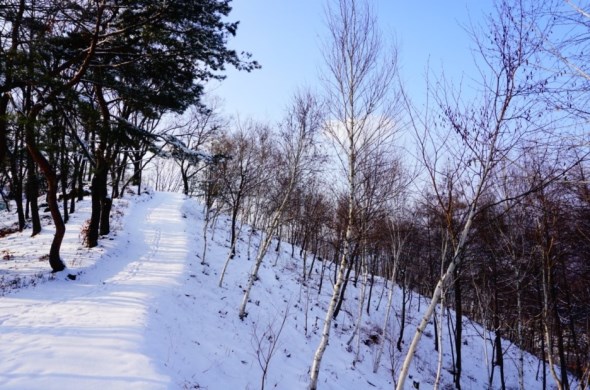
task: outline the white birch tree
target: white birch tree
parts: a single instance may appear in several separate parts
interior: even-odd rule
[[[328,344],[334,312],[340,296],[347,269],[349,268],[351,244],[354,233],[353,221],[358,201],[357,196],[359,180],[358,174],[360,161],[391,137],[391,132],[394,127],[395,99],[391,99],[396,69],[396,54],[394,50],[387,52],[378,28],[375,14],[368,1],[338,0],[327,7],[327,26],[329,35],[324,52],[326,69],[325,82],[329,111],[331,118],[326,130],[336,146],[336,151],[346,175],[347,213],[344,242],[340,257],[340,264],[322,329],[321,338],[311,364],[309,390],[317,389],[321,362]]]
[[[535,136],[533,129],[539,131],[538,122],[534,123],[541,114],[532,96],[541,92],[545,82],[542,75],[534,76],[530,72],[537,60],[542,38],[530,32],[532,17],[539,14],[532,3],[530,9],[525,9],[522,2],[500,1],[496,6],[497,15],[488,19],[487,31],[473,31],[473,36],[481,63],[480,99],[472,99],[467,104],[458,96],[448,92],[451,88],[443,84],[439,85],[438,94],[435,98],[441,110],[446,130],[436,134],[436,124],[422,122],[418,137],[423,162],[440,208],[444,211],[449,204],[448,180],[453,180],[466,210],[454,228],[449,227],[451,258],[435,287],[430,304],[424,313],[407,352],[396,386],[398,390],[404,389],[404,385],[419,342],[423,333],[463,257],[475,217],[479,210],[481,197],[490,189],[499,162],[514,163],[519,145]],[[451,178],[442,178],[440,172],[450,172],[454,173]]]

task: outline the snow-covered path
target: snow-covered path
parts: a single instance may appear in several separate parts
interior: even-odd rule
[[[0,356],[7,357],[0,361],[0,388],[5,389],[71,389],[84,382],[86,389],[159,389],[171,387],[171,378],[162,371],[160,341],[146,339],[151,336],[158,337],[157,333],[146,331],[161,305],[166,305],[159,293],[179,285],[186,266],[189,249],[194,243],[189,243],[186,232],[187,220],[182,216],[181,207],[184,198],[178,194],[156,194],[151,199],[136,204],[130,211],[124,232],[117,237],[114,249],[108,252],[109,258],[103,258],[98,269],[83,274],[75,281],[56,281],[0,298]]]

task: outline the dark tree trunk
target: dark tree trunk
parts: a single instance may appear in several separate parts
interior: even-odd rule
[[[48,187],[47,200],[55,228],[55,234],[50,248],[49,259],[49,263],[53,272],[58,272],[65,269],[65,265],[61,259],[60,254],[61,243],[65,234],[65,225],[59,210],[57,198],[58,182],[55,172],[41,152],[37,149],[34,131],[34,121],[37,115],[29,115],[29,121],[26,126],[26,138],[27,148],[31,157],[39,167],[44,174],[47,181]]]
[[[309,233],[306,231],[303,235],[303,237],[299,253],[300,258],[301,257],[306,248],[308,243],[308,239]]]
[[[96,129],[91,128],[86,130],[84,139],[86,144],[89,146],[89,152],[91,155],[96,157],[96,152],[97,154],[96,147],[97,143],[96,138]],[[86,169],[86,182],[91,183],[93,178],[94,173],[94,169],[96,168],[95,164],[91,164],[93,169]]]
[[[7,165],[8,147],[7,139],[8,137],[7,114],[9,99],[10,101],[10,94],[6,92],[0,96],[0,168]]]
[[[101,203],[100,226],[99,231],[100,235],[106,235],[110,233],[110,213],[112,206],[112,199],[105,197]]]
[[[111,176],[111,184],[112,182],[111,189],[111,199],[115,199],[120,197],[119,192],[119,188],[120,170],[118,169],[113,168],[110,170]]]
[[[333,284],[336,284],[336,282],[338,275],[338,270],[339,264],[338,259],[339,261],[338,255],[339,257],[339,251],[335,253],[335,257],[333,261],[334,266],[335,265],[334,269],[333,278]]]
[[[22,170],[22,163],[21,142],[17,137],[13,154],[10,160],[10,167],[12,178],[11,189],[16,205],[18,221],[18,227],[19,231],[23,231],[26,223],[23,205],[23,182],[24,180]]]
[[[108,161],[114,161],[116,164],[109,164],[107,169],[110,171],[111,177],[111,186],[112,190],[111,195],[111,199],[116,199],[121,197],[121,191],[120,184],[124,179],[127,163],[128,154],[126,153],[121,153],[121,142],[119,139],[113,149],[108,152]],[[123,154],[123,158],[121,160],[119,156]],[[110,207],[109,212],[110,214]]]
[[[32,156],[29,154],[27,161],[28,168],[27,169],[27,178],[26,189],[27,201],[30,206],[30,215],[32,223],[32,236],[38,235],[41,231],[41,225],[38,205],[39,187],[36,166]]]
[[[455,364],[454,381],[456,389],[461,389],[462,357],[462,287],[461,283],[460,266],[455,271],[454,285],[455,305],[455,318],[456,322],[455,337],[456,361]]]
[[[439,346],[438,339],[439,341],[438,332],[438,325],[437,314],[436,311],[433,317],[434,337],[433,336],[434,348],[435,352],[439,352]]]
[[[494,345],[496,358],[495,363],[499,368],[500,372],[501,389],[504,390],[506,389],[505,378],[504,367],[503,352],[502,345],[501,340],[502,342],[502,333],[500,329],[496,328],[494,340]]]
[[[540,314],[539,319],[539,325],[541,345],[541,351],[542,373],[542,389],[545,390],[547,387],[547,379],[546,374],[547,370],[546,363],[545,341],[544,332],[544,324],[543,322],[547,320]],[[537,294],[538,294],[537,298],[539,303],[540,311],[542,314],[543,310],[543,304],[542,287],[539,280],[537,280]]]
[[[103,92],[103,85],[99,83],[94,85],[95,95],[102,118],[102,126],[99,127],[100,135],[100,143],[95,153],[95,160],[96,166],[93,180],[92,197],[92,208],[91,223],[92,229],[98,229],[92,233],[98,241],[98,235],[107,235],[110,231],[109,217],[112,203],[107,194],[107,183],[109,172],[113,166],[114,157],[117,153],[113,151],[113,147],[118,150],[119,141],[113,138],[117,136],[111,131],[110,120],[111,116],[108,105]]]
[[[315,263],[317,256],[319,255],[318,250],[317,238],[316,236],[314,241],[313,248],[313,255],[312,260],[310,265],[309,270],[307,277],[308,279],[311,278]]]
[[[230,239],[230,249],[231,247],[230,259],[234,259],[236,251],[237,229],[237,219],[240,206],[241,202],[241,196],[238,194],[235,202],[232,208],[231,222]]]
[[[275,248],[275,252],[277,253],[280,251],[280,247],[282,242],[282,227],[283,226],[279,225],[277,233],[277,244]]]
[[[302,274],[302,280],[305,281],[306,281],[307,271],[307,258],[308,254],[307,251],[304,251],[303,259]],[[292,247],[294,247],[294,244],[292,244]]]
[[[568,374],[567,361],[565,356],[565,352],[561,319],[559,314],[557,302],[558,302],[556,283],[552,283],[552,285],[550,286],[553,309],[553,313],[555,325],[555,331],[557,338],[557,342],[560,368],[561,382],[564,390],[568,390],[569,388]],[[552,278],[553,281],[557,278]],[[551,272],[551,269],[548,271]]]
[[[94,176],[92,179],[91,190],[91,216],[86,239],[87,245],[90,248],[94,247],[98,245],[99,231],[101,220],[102,207],[107,194],[107,173],[104,161],[100,158],[97,158],[97,165]]]
[[[84,197],[84,192],[83,183],[84,173],[86,166],[86,161],[82,159],[81,165],[78,173],[77,180],[77,199],[78,201],[82,201]]]
[[[291,244],[291,258],[295,257],[294,256],[294,247],[297,242],[298,235],[295,231],[295,226],[294,228],[293,223],[289,223],[286,229],[287,231],[285,234],[286,241]]]
[[[67,195],[68,188],[69,164],[68,156],[66,148],[65,131],[63,133],[62,131],[61,142],[60,164],[61,168],[61,180],[63,208],[63,218],[65,224],[69,221],[68,208],[68,193]]]
[[[71,214],[75,212],[75,207],[76,199],[78,195],[77,183],[80,167],[81,157],[74,156],[74,169],[72,175],[71,187],[70,191],[70,207],[69,212]]]
[[[492,277],[493,289],[493,325],[495,332],[494,344],[495,356],[496,358],[494,364],[499,367],[500,375],[501,389],[505,390],[506,386],[505,383],[504,362],[503,357],[502,338],[502,334],[500,318],[500,313],[499,290],[497,278],[498,273],[496,261],[495,257],[492,257],[492,267],[493,273]]]
[[[132,181],[132,185],[137,186],[137,195],[141,195],[141,190],[142,174],[141,163],[142,155],[138,153],[134,153],[133,155],[132,153],[133,159],[133,167],[134,171]]]
[[[91,187],[91,215],[86,236],[86,243],[88,248],[92,248],[98,245],[98,235],[100,220],[100,214],[101,204],[100,197],[98,193],[99,184],[98,182],[99,178],[96,176],[92,178]]]
[[[402,343],[405,329],[406,321],[406,315],[407,293],[406,279],[407,280],[405,269],[402,274],[403,279],[402,282],[402,309],[400,325],[400,331],[399,336],[397,342],[397,348],[401,353],[402,347]],[[391,286],[394,288],[394,285]],[[436,340],[435,343],[436,346]]]
[[[350,274],[353,268],[353,265],[354,261],[351,261],[346,272],[345,278],[343,282],[342,287],[338,301],[335,309],[334,312],[333,318],[336,319],[341,309],[344,300],[346,289],[347,286],[350,279]]]
[[[361,273],[361,263],[365,260],[360,260],[362,261],[355,261],[354,264],[354,272],[355,270],[353,281],[353,285],[356,289],[357,288],[357,284]]]
[[[583,357],[583,353],[580,349],[580,344],[578,340],[578,333],[576,330],[575,320],[576,321],[573,311],[572,304],[572,295],[570,286],[567,282],[566,268],[564,265],[561,269],[562,273],[562,277],[564,281],[564,290],[566,302],[568,310],[568,315],[569,335],[571,339],[570,345],[575,346],[575,356],[576,362],[575,367],[575,373],[578,378],[582,378],[584,372],[583,365],[581,359],[581,354]],[[590,382],[588,385],[590,386]]]
[[[6,211],[10,212],[10,203],[7,197],[4,193],[4,192],[1,188],[3,187],[5,183],[1,181],[0,182],[0,196],[5,207]],[[12,184],[11,187],[12,189]]]
[[[15,192],[15,198],[16,208],[18,220],[18,229],[20,233],[24,230],[26,223],[23,205],[23,190],[22,177],[16,185]]]
[[[120,198],[125,194],[123,193],[125,184],[124,185],[126,168],[128,160],[128,155],[124,154],[120,167],[118,170],[115,183],[113,183],[113,188],[117,188],[117,194],[113,193],[112,199],[118,198]],[[123,187],[119,188],[122,182],[123,183]]]
[[[374,285],[375,271],[376,265],[375,267],[376,262],[376,258],[375,257],[371,268],[371,274],[369,291],[366,310],[368,316],[369,314],[370,316],[370,311],[372,294]],[[377,308],[378,310],[378,305]]]
[[[181,173],[183,184],[183,191],[184,195],[188,196],[189,194],[189,180],[187,174],[187,173],[181,166]]]
[[[312,260],[310,264],[309,270],[307,273],[307,279],[310,279],[312,275],[313,270],[317,256],[317,255],[316,251],[314,251],[312,256]]]
[[[53,272],[58,272],[65,269],[65,265],[61,259],[60,252],[61,245],[66,231],[64,222],[60,213],[58,205],[57,196],[58,182],[54,172],[50,174],[46,171],[45,173],[48,185],[48,193],[47,200],[55,227],[56,231],[50,250],[49,262]]]

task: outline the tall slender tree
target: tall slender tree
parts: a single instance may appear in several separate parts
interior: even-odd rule
[[[375,14],[368,1],[340,0],[329,5],[327,9],[327,23],[329,36],[325,50],[327,109],[330,117],[327,129],[337,148],[337,152],[346,175],[346,211],[343,246],[339,262],[339,268],[323,326],[322,335],[311,365],[309,389],[315,390],[317,386],[322,358],[327,347],[334,314],[348,270],[351,264],[352,245],[355,231],[354,218],[357,212],[359,184],[359,164],[388,138],[393,127],[395,101],[391,100],[396,64],[395,51],[387,52],[378,28]]]
[[[466,103],[443,88],[437,99],[447,126],[440,138],[433,142],[436,136],[435,127],[426,127],[419,133],[423,159],[440,209],[445,210],[450,223],[452,202],[447,201],[454,192],[446,189],[451,185],[460,196],[457,201],[465,206],[457,224],[445,223],[451,240],[451,256],[434,289],[431,302],[424,313],[411,342],[398,377],[397,389],[403,389],[419,341],[445,290],[449,286],[463,260],[476,216],[480,211],[482,199],[491,186],[494,174],[500,163],[513,161],[520,145],[531,135],[534,121],[541,113],[531,96],[542,91],[545,81],[542,74],[537,78],[526,73],[536,61],[544,37],[530,34],[530,17],[541,15],[536,5],[515,1],[499,1],[496,6],[497,14],[489,19],[487,30],[483,35],[474,32],[474,38],[484,65],[482,69],[483,100]],[[455,163],[451,177],[441,178],[440,172],[449,170],[443,166],[449,159]],[[455,378],[455,384],[460,383],[460,378]]]

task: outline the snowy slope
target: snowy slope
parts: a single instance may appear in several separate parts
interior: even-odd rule
[[[179,194],[157,193],[117,204],[126,217],[116,219],[115,225],[124,224],[110,239],[102,239],[100,248],[88,251],[79,246],[78,228],[85,217],[84,206],[69,225],[63,255],[69,268],[53,279],[46,272],[47,264],[37,260],[47,250],[52,228],[47,227],[41,237],[32,239],[23,233],[0,238],[0,250],[10,250],[12,256],[0,263],[0,274],[8,287],[23,284],[9,282],[22,274],[35,283],[0,296],[0,389],[261,389],[263,367],[268,360],[266,388],[301,389],[306,387],[312,358],[319,341],[319,335],[331,291],[330,272],[326,275],[322,290],[318,295],[319,272],[314,272],[310,281],[301,284],[301,258],[291,256],[291,246],[283,243],[280,252],[269,252],[252,293],[247,316],[243,322],[238,317],[238,309],[250,269],[259,237],[254,235],[250,249],[245,236],[239,243],[238,256],[231,261],[222,287],[218,287],[219,275],[228,252],[227,220],[222,217],[210,235],[211,239],[205,265],[201,264],[203,218],[200,204]],[[358,310],[360,286],[349,285],[343,310],[335,324],[321,370],[319,385],[321,389],[391,389],[394,385],[393,371],[399,370],[404,354],[393,347],[399,333],[400,291],[395,291],[394,313],[388,329],[382,330],[386,301],[382,280],[374,288],[371,315],[365,315],[361,330],[359,361],[355,361],[356,340],[347,346]],[[491,344],[480,327],[465,319],[463,389],[486,389],[490,374]],[[436,371],[437,355],[433,348],[433,330],[431,326],[425,333],[407,383],[409,388],[418,382],[421,389],[431,389]],[[541,388],[537,359],[525,354],[525,389]],[[517,348],[505,343],[507,382],[510,388],[518,388],[516,365]],[[450,345],[446,344],[441,388],[452,385]],[[414,294],[408,319],[415,324],[428,301]],[[379,344],[386,342],[378,373],[373,373],[373,364]],[[408,325],[405,334],[405,345],[409,344],[415,325]],[[67,280],[66,273],[77,274],[76,280]],[[492,387],[500,387],[497,375]]]

